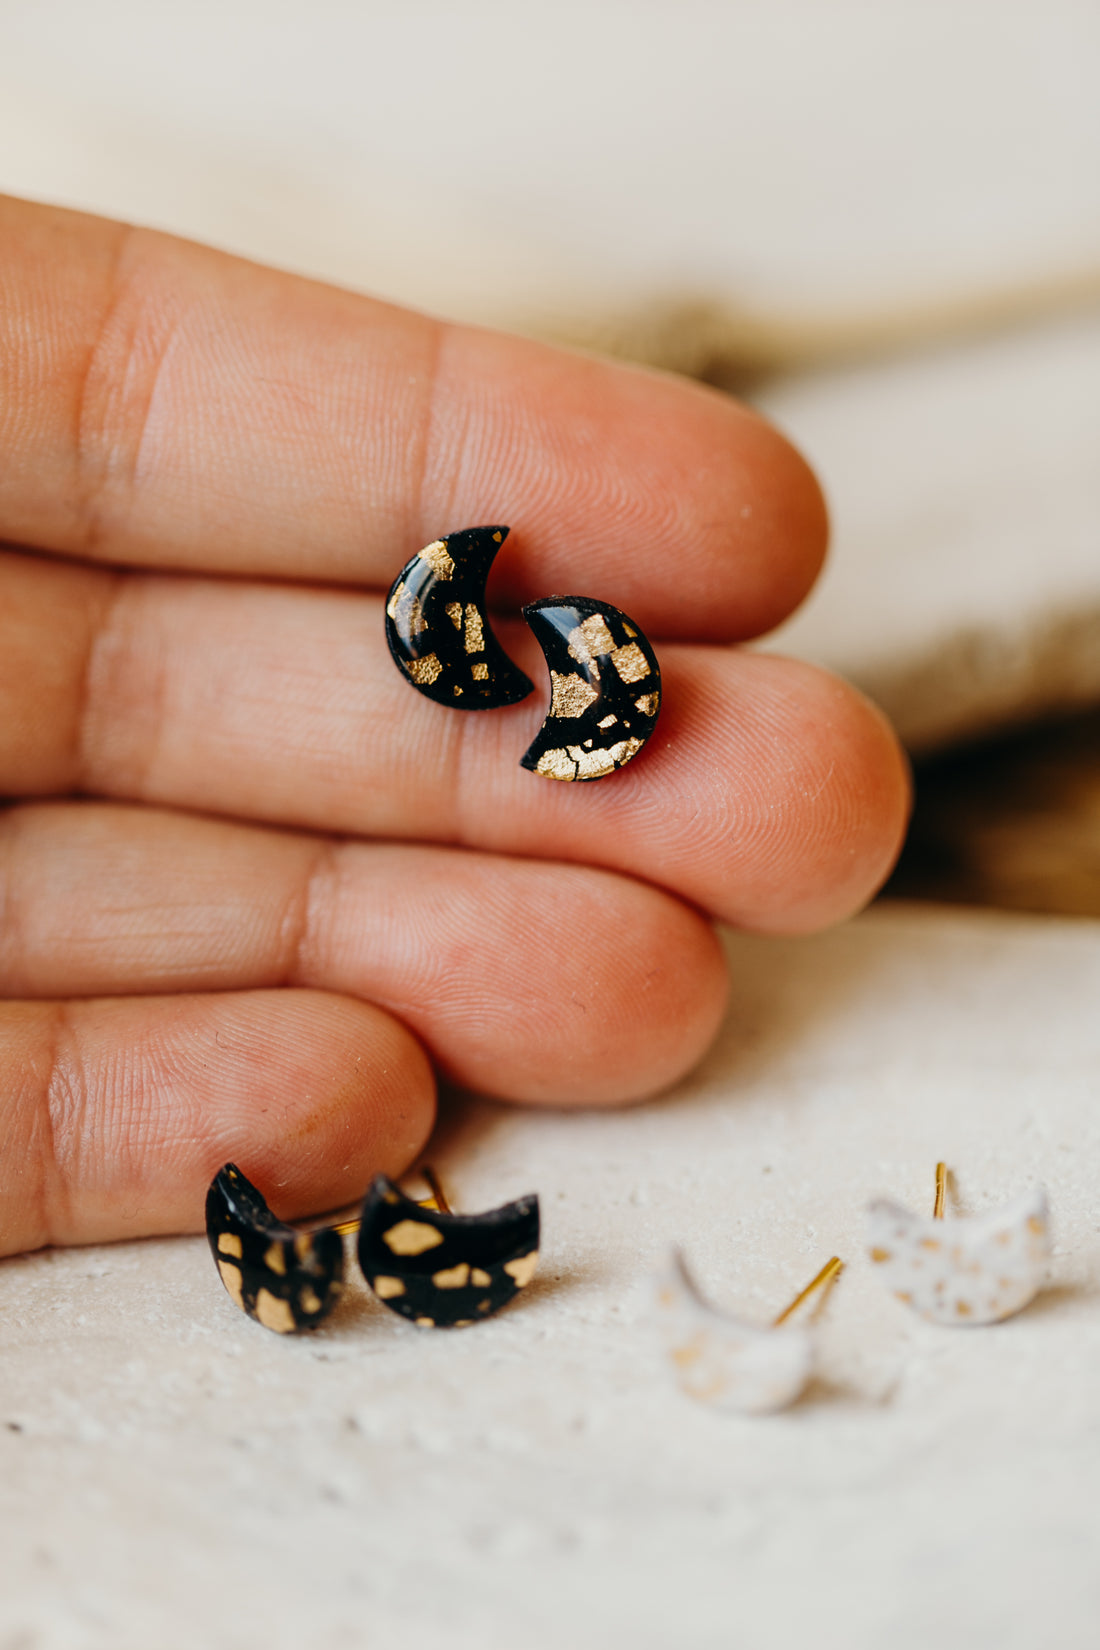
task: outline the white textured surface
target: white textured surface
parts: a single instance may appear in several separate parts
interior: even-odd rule
[[[520,1307],[468,1333],[418,1333],[356,1291],[329,1329],[292,1343],[248,1323],[226,1299],[201,1238],[7,1260],[0,1268],[0,1644],[7,1650],[117,1650],[442,1644],[460,1649],[787,1650],[810,1644],[844,1650],[1093,1650],[1100,1597],[1096,1488],[1100,1459],[1100,925],[885,908],[831,935],[807,941],[731,940],[736,997],[724,1035],[703,1069],[673,1097],[629,1113],[563,1116],[473,1105],[442,1132],[436,1156],[462,1205],[473,1209],[537,1186],[545,1207],[545,1266]],[[1009,1323],[964,1333],[929,1326],[889,1299],[862,1256],[863,1204],[876,1192],[925,1205],[938,1156],[956,1171],[960,1215],[991,1207],[1041,1179],[1051,1192],[1055,1235],[1052,1287]],[[751,1318],[775,1311],[833,1249],[851,1262],[822,1319],[822,1379],[792,1411],[762,1420],[719,1415],[684,1400],[667,1376],[650,1319],[650,1270],[671,1238],[683,1243],[710,1298]]]

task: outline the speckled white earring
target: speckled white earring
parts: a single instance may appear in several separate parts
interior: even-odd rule
[[[702,1298],[679,1253],[673,1251],[656,1283],[656,1317],[681,1390],[689,1396],[723,1410],[752,1414],[775,1412],[792,1404],[804,1390],[815,1368],[815,1337],[811,1327],[789,1324],[790,1315],[815,1291],[833,1282],[842,1269],[842,1262],[834,1256],[771,1325],[756,1325],[717,1311]]]
[[[1046,1191],[1039,1186],[981,1216],[963,1219],[943,1218],[947,1167],[941,1162],[936,1168],[936,1197],[933,1217],[923,1217],[889,1200],[876,1200],[867,1207],[866,1244],[879,1275],[896,1298],[932,1322],[953,1326],[989,1324],[1010,1317],[1029,1303],[1044,1283],[1050,1256],[1049,1209]]]

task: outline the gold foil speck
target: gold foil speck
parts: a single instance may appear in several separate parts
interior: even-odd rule
[[[561,781],[572,781],[576,778],[575,764],[564,749],[556,748],[546,751],[539,759],[535,771],[544,776]]]
[[[536,1270],[540,1253],[537,1249],[524,1256],[504,1263],[504,1269],[514,1280],[519,1288],[525,1287],[530,1281]]]
[[[219,1253],[231,1255],[241,1258],[243,1251],[242,1238],[237,1234],[224,1232],[219,1235],[217,1248]]]
[[[322,1302],[313,1289],[308,1285],[301,1290],[299,1297],[299,1303],[303,1311],[311,1315],[315,1314],[321,1310]]]
[[[276,1297],[262,1287],[256,1294],[255,1317],[267,1328],[280,1333],[288,1333],[293,1331],[295,1327],[294,1317],[289,1303]]]
[[[483,623],[481,614],[475,605],[467,603],[465,613],[465,633],[464,644],[466,653],[476,653],[484,651]]]
[[[406,640],[427,630],[427,622],[423,615],[419,597],[411,593],[402,581],[396,588],[387,605],[387,613],[401,637]]]
[[[421,685],[434,683],[442,673],[443,667],[437,656],[434,652],[422,658],[411,661],[405,661],[404,666],[413,681]]]
[[[609,714],[598,722],[598,726],[601,730],[605,730],[616,724],[618,720],[617,715],[613,714]]]
[[[225,1287],[237,1306],[243,1309],[243,1280],[240,1270],[227,1262],[218,1261],[218,1269]]]
[[[602,777],[628,762],[643,746],[644,740],[633,738],[620,741],[605,750],[586,750],[581,744],[548,750],[539,759],[535,771],[544,776],[563,781]]]
[[[487,663],[483,662],[478,662],[473,664],[472,669],[472,675],[474,680],[479,681],[489,680],[489,667]]]
[[[556,717],[574,718],[581,716],[599,697],[598,691],[589,685],[580,675],[573,673],[563,675],[551,670],[552,700],[549,715]]]
[[[286,1261],[282,1246],[274,1241],[266,1250],[264,1258],[267,1269],[282,1276],[286,1276]]]
[[[590,663],[597,655],[613,653],[614,642],[603,615],[597,614],[591,616],[570,633],[567,644],[569,653],[581,664]]]
[[[406,1219],[397,1223],[382,1234],[383,1240],[393,1253],[401,1255],[418,1255],[443,1243],[444,1239],[437,1229],[423,1222]]]
[[[385,1300],[404,1295],[406,1287],[404,1281],[397,1277],[385,1275],[378,1275],[373,1278],[372,1287],[379,1299]]]
[[[659,696],[656,692],[638,698],[635,702],[635,707],[644,714],[651,717],[656,715],[659,704]]]
[[[619,746],[613,747],[609,750],[595,750],[589,751],[579,746],[568,747],[570,754],[576,761],[578,779],[601,777],[615,770],[614,752]]]
[[[455,564],[448,552],[444,541],[438,539],[417,552],[420,559],[426,561],[431,567],[439,579],[445,581],[450,580],[455,570]]]
[[[612,661],[622,681],[629,684],[643,679],[650,674],[650,667],[642,651],[634,641],[622,647],[615,649],[612,655]]]
[[[432,1282],[438,1289],[449,1289],[465,1287],[469,1280],[470,1268],[469,1263],[459,1263],[452,1268],[441,1270],[432,1275]]]
[[[446,605],[445,612],[457,630],[462,628],[463,613],[462,604],[458,602],[451,602]]]
[[[476,1267],[472,1267],[470,1274],[470,1281],[471,1285],[479,1287],[489,1287],[492,1281],[490,1273]]]

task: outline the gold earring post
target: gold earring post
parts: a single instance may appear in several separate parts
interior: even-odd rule
[[[430,1189],[430,1196],[416,1200],[420,1207],[429,1208],[445,1214],[452,1213],[438,1177],[432,1167],[426,1165],[421,1168],[420,1172]],[[336,1223],[331,1229],[340,1235],[348,1235],[358,1231],[361,1223],[359,1217],[352,1217]]]
[[[422,1207],[434,1207],[436,1211],[446,1214],[453,1213],[445,1195],[438,1177],[432,1167],[424,1164],[419,1172],[429,1187],[431,1195],[428,1199],[419,1200]]]
[[[947,1164],[941,1161],[937,1163],[935,1173],[935,1198],[933,1214],[934,1219],[943,1219],[945,1203],[947,1175]]]
[[[830,1285],[842,1271],[844,1263],[838,1257],[832,1256],[812,1280],[779,1315],[774,1321],[773,1327],[778,1327],[785,1323],[807,1298],[820,1288]]]

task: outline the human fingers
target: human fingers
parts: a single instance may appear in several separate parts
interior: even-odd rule
[[[656,889],[604,871],[434,847],[332,841],[142,808],[64,803],[9,808],[0,820],[0,996],[33,997],[228,990],[289,985],[344,993],[379,1004],[413,1032],[446,1077],[468,1088],[510,1099],[593,1105],[637,1099],[666,1087],[697,1061],[715,1034],[725,1002],[725,962],[712,929],[699,915]]]
[[[0,789],[8,794],[82,791],[347,834],[441,842],[504,853],[599,864],[656,883],[721,918],[763,931],[792,932],[823,925],[857,908],[886,876],[900,843],[909,798],[906,764],[885,721],[856,691],[805,664],[748,652],[667,644],[661,648],[664,695],[661,719],[647,748],[622,772],[593,784],[569,785],[532,776],[517,765],[543,714],[535,699],[485,716],[452,712],[417,695],[394,667],[385,647],[381,598],[151,575],[114,576],[29,557],[0,557],[1,587],[18,593],[0,614],[0,648],[13,665],[0,684]],[[499,627],[509,649],[537,678],[546,672],[526,627]]]
[[[439,534],[489,520],[514,526],[495,589],[510,603],[573,588],[617,603],[654,634],[724,640],[757,634],[781,621],[809,589],[825,552],[826,522],[820,490],[804,461],[774,429],[729,398],[699,386],[481,330],[456,327],[157,234],[21,201],[0,201],[0,539],[109,562],[388,586],[408,556]]]
[[[0,1252],[201,1229],[205,1188],[222,1162],[236,1160],[265,1190],[280,1216],[291,1217],[338,1205],[360,1194],[376,1172],[401,1173],[417,1155],[433,1125],[434,1093],[430,1065],[411,1034],[381,1010],[346,998],[306,990],[0,1005]]]

